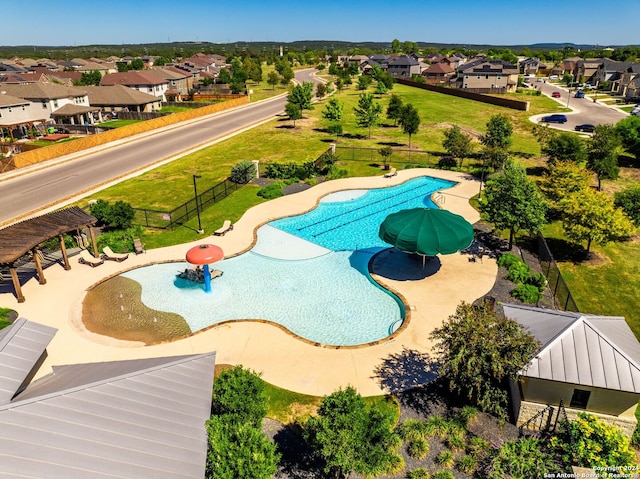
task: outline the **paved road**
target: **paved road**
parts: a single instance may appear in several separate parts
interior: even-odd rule
[[[565,107],[569,106],[573,111],[567,114],[568,121],[563,125],[555,124],[550,124],[550,126],[557,129],[574,131],[575,126],[581,124],[588,123],[596,125],[603,124],[614,124],[629,115],[615,108],[598,103],[594,103],[590,97],[581,98],[575,98],[575,88],[570,94],[566,87],[560,87],[549,83],[537,82],[533,82],[532,86],[541,90],[543,94],[550,96],[555,91],[560,92],[561,97],[556,99],[561,107]],[[546,115],[541,115],[531,118],[536,122],[539,118]]]
[[[254,125],[273,118],[284,110],[285,97],[281,96],[233,110],[134,138],[120,144],[102,147],[101,150],[70,161],[51,161],[44,165],[38,165],[26,174],[0,174],[0,226],[10,224],[19,218],[23,218],[115,180],[168,159],[181,156],[191,150],[196,149]],[[315,70],[303,70],[296,73],[296,80],[319,82],[312,76]]]

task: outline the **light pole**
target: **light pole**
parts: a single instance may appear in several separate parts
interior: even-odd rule
[[[194,173],[193,178],[194,194],[196,205],[196,209],[198,221],[198,228],[197,232],[198,234],[202,234],[204,233],[204,229],[202,227],[201,223],[199,202],[197,190],[196,180],[202,177],[200,176],[202,175],[195,175]]]

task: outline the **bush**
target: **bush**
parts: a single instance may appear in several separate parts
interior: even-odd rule
[[[529,278],[531,273],[529,266],[524,263],[522,261],[512,264],[509,268],[509,273],[506,278],[507,279],[517,284],[521,284],[526,282]]]
[[[284,196],[283,187],[286,186],[283,182],[274,182],[260,189],[257,193],[257,195],[266,199],[273,199],[279,197]]]
[[[451,169],[457,167],[457,162],[455,158],[450,156],[447,156],[440,158],[438,162],[438,168],[443,169]]]
[[[502,446],[491,448],[480,469],[480,477],[489,479],[518,478],[553,477],[557,477],[559,473],[564,472],[560,466],[556,456],[545,449],[543,444],[539,439],[532,437],[505,442]],[[545,476],[552,473],[554,476]]]
[[[526,283],[533,286],[537,287],[540,292],[543,292],[546,287],[547,283],[547,279],[543,273],[531,273]]]
[[[444,470],[442,470],[435,473],[431,476],[431,479],[456,479],[454,474],[450,471]]]
[[[469,440],[467,447],[467,452],[472,455],[477,457],[482,456],[489,450],[490,444],[487,440],[479,437],[474,437]]]
[[[105,246],[109,246],[114,252],[121,253],[125,253],[133,251],[133,239],[141,236],[144,230],[142,226],[136,226],[123,230],[115,230],[106,232],[97,237],[97,241],[98,251],[102,251]]]
[[[232,167],[230,177],[231,181],[237,184],[247,184],[257,176],[256,167],[251,161],[247,160],[243,160]]]
[[[336,136],[341,136],[343,133],[343,126],[340,124],[333,124],[327,127],[327,132],[332,135],[338,137]]]
[[[227,417],[230,422],[251,424],[255,427],[259,427],[267,412],[267,396],[265,392],[265,384],[255,372],[244,369],[240,365],[223,371],[215,378],[213,390],[212,413],[218,415]]]
[[[564,423],[560,433],[551,439],[551,445],[561,454],[563,462],[589,468],[617,466],[636,466],[635,455],[631,449],[627,439],[616,426],[609,425],[589,413],[579,413],[576,420]]]
[[[117,230],[130,228],[135,217],[135,212],[130,204],[121,200],[117,201],[112,205],[107,201],[103,200],[99,200],[90,206],[90,214],[98,219],[98,224],[109,229]]]
[[[447,468],[452,467],[455,461],[453,453],[447,450],[441,452],[436,456],[435,461],[440,466]]]
[[[446,447],[447,447],[453,451],[460,451],[464,450],[466,445],[464,435],[461,433],[453,433],[446,438],[445,443]]]
[[[287,179],[296,176],[296,172],[299,166],[296,162],[290,162],[288,163],[270,163],[266,165],[265,174],[264,176],[271,179]]]
[[[615,193],[615,201],[614,199],[615,206],[620,207],[630,218],[636,226],[640,227],[640,186],[632,186],[620,192]]]
[[[418,420],[410,419],[406,419],[398,428],[398,433],[403,440],[408,441],[414,441],[417,439],[423,439],[429,436],[426,433],[425,427],[423,422]]]
[[[454,421],[462,427],[466,429],[469,425],[477,416],[479,412],[478,409],[472,406],[464,406],[454,417]]]
[[[431,476],[427,469],[423,468],[418,468],[407,473],[407,479],[431,479]]]
[[[509,269],[510,268],[512,264],[522,262],[522,261],[519,257],[514,254],[510,253],[508,253],[500,256],[498,260],[498,265],[507,269]]]
[[[335,165],[331,166],[326,176],[326,179],[329,180],[344,178],[348,176],[348,171],[345,169],[339,169]]]
[[[457,461],[455,467],[460,471],[466,474],[471,474],[475,472],[478,466],[478,460],[475,456],[471,455],[465,455]]]
[[[530,284],[521,284],[512,290],[510,294],[515,298],[519,300],[528,304],[535,304],[539,301],[541,297],[541,293],[539,289],[535,286]]]
[[[430,449],[429,442],[425,439],[421,438],[417,438],[409,443],[408,448],[407,446],[407,451],[410,457],[414,458],[423,459],[428,453]]]

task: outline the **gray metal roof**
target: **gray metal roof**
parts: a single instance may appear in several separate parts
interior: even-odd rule
[[[577,313],[549,310],[517,305],[508,305],[503,305],[505,315],[523,325],[542,345],[537,355],[521,372],[523,376],[636,393],[640,393],[640,345],[623,317],[612,317],[594,316]]]
[[[215,353],[208,354],[75,365],[55,367],[53,373],[33,383],[11,403],[0,406],[0,477],[43,478],[204,478],[207,447],[207,437],[204,425],[210,414],[215,357]]]
[[[25,380],[29,377],[33,369],[57,330],[47,326],[28,321],[24,318],[18,318],[9,326],[0,331],[0,405],[7,403],[11,400]]]

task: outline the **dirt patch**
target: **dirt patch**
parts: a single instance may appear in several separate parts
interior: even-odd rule
[[[478,141],[482,135],[482,133],[472,129],[463,126],[457,125],[461,131],[469,136],[473,139]],[[433,128],[445,130],[452,128],[455,124],[447,122],[442,122],[430,126]]]

